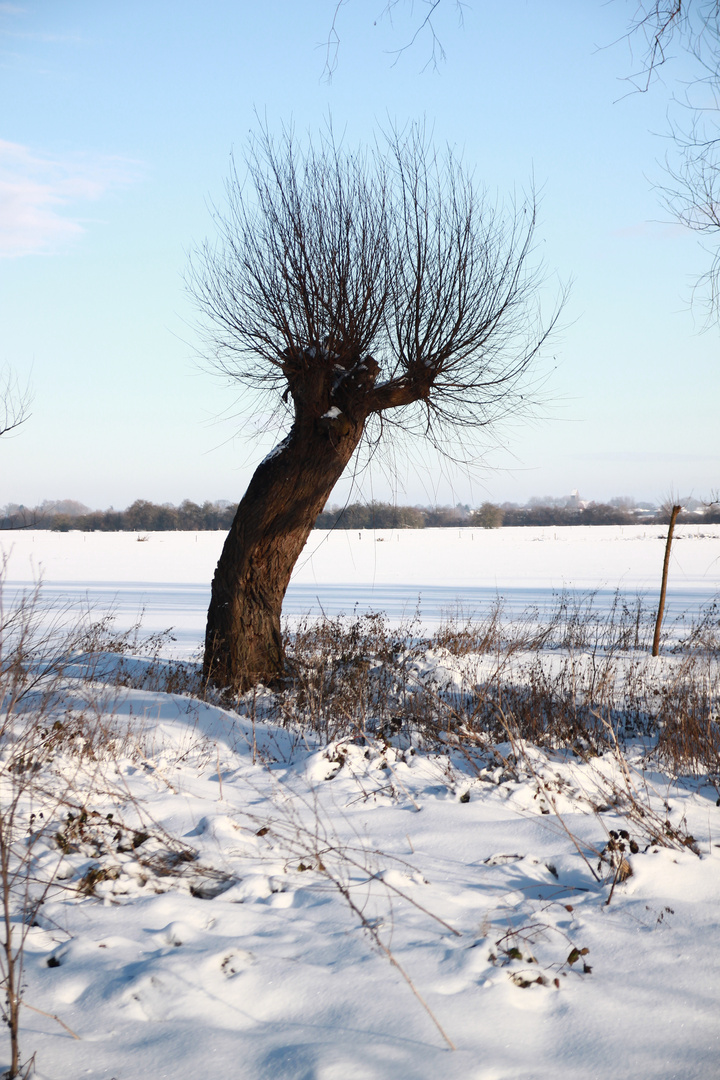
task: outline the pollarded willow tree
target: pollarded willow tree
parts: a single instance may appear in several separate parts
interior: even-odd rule
[[[248,390],[264,392],[289,413],[287,435],[259,465],[241,502],[215,571],[206,631],[204,677],[211,684],[243,691],[258,682],[272,683],[285,671],[280,622],[282,603],[293,569],[319,513],[362,440],[404,431],[431,438],[442,450],[453,431],[471,446],[473,429],[489,425],[521,403],[527,375],[556,320],[542,326],[538,304],[541,273],[532,256],[536,216],[533,198],[507,212],[492,201],[451,153],[437,154],[421,127],[381,136],[370,151],[352,152],[336,142],[331,132],[301,148],[288,130],[276,141],[264,127],[248,144],[244,182],[231,170],[225,209],[216,213],[219,238],[197,250],[191,262],[188,285],[201,311],[213,366]]]

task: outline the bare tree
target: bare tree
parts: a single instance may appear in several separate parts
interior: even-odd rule
[[[680,55],[684,63],[682,82],[677,82],[669,107],[669,131],[675,151],[666,156],[666,181],[657,186],[669,213],[683,225],[707,238],[710,261],[708,269],[698,277],[694,296],[706,303],[711,317],[720,316],[720,249],[716,244],[720,228],[720,16],[720,0],[640,0],[635,6],[628,33],[634,52],[638,52],[638,68],[629,78],[635,88],[643,92],[649,89],[655,77],[669,78],[673,63]]]
[[[188,285],[201,310],[214,367],[248,389],[263,391],[290,413],[290,432],[258,467],[241,502],[215,572],[206,633],[204,675],[207,681],[238,690],[281,676],[284,664],[280,627],[281,606],[293,567],[331,492],[363,438],[405,432],[425,435],[443,449],[454,432],[461,435],[470,458],[472,433],[522,405],[527,374],[557,319],[557,310],[544,327],[537,308],[541,271],[531,260],[536,217],[533,199],[507,212],[491,201],[451,153],[436,154],[424,132],[415,127],[385,136],[367,153],[341,149],[331,133],[302,149],[288,130],[276,142],[265,128],[248,144],[244,185],[233,168],[227,187],[227,207],[217,214],[218,242],[202,246],[191,262]]]
[[[10,368],[0,371],[0,437],[16,429],[28,419],[31,400],[31,395],[28,387],[22,388]]]
[[[699,273],[693,293],[693,302],[706,309],[711,320],[720,316],[720,165],[720,0],[631,0],[629,20],[621,37],[632,45],[633,69],[627,78],[636,91],[646,92],[659,77],[675,84],[668,107],[669,134],[675,149],[666,155],[664,179],[656,185],[660,198],[671,217],[699,235],[710,256],[706,271]],[[440,21],[452,10],[462,25],[465,5],[461,0],[387,0],[377,19],[400,23],[406,30],[402,44],[392,52],[396,59],[423,41],[426,47],[424,67],[437,68],[446,58]],[[329,9],[330,26],[325,44],[325,74],[331,79],[338,66],[341,45],[342,13],[349,0],[337,0]],[[682,80],[673,80],[674,64],[681,57],[683,62]]]

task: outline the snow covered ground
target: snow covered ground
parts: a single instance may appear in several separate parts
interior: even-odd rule
[[[720,983],[717,975],[720,922],[720,776],[676,779],[660,769],[641,742],[596,758],[513,743],[429,746],[417,738],[387,740],[367,733],[325,743],[313,734],[267,721],[260,696],[255,714],[243,716],[184,694],[139,688],[145,661],[125,658],[135,686],[117,685],[118,659],[106,656],[90,677],[79,659],[42,700],[36,694],[4,728],[3,807],[19,789],[15,851],[31,853],[13,896],[15,937],[32,911],[25,947],[21,1046],[43,1080],[174,1078],[185,1080],[592,1080],[709,1080],[720,1068]],[[653,593],[662,563],[661,529],[593,529],[314,534],[291,587],[290,615],[317,595],[325,609],[350,611],[356,600],[397,613],[433,587],[444,592],[426,621],[456,597],[485,611],[493,596],[514,590],[520,607],[564,587]],[[215,534],[106,535],[23,533],[0,537],[7,559],[7,595],[42,571],[48,591],[101,606],[113,597],[123,619],[144,603],[147,627],[177,627],[181,654],[190,656],[200,642],[208,585],[223,538]],[[696,609],[719,590],[720,527],[682,527],[671,567],[670,590]],[[43,788],[17,780],[33,770],[7,767],[31,707],[42,711],[41,737],[32,750]],[[417,680],[455,671],[452,658],[429,655],[417,663]],[[54,882],[36,913],[31,905],[43,881]]]
[[[352,614],[353,610],[381,610],[397,621],[413,614],[418,606],[425,625],[436,626],[442,614],[461,605],[465,615],[485,614],[500,595],[509,614],[518,614],[529,606],[550,610],[556,594],[566,588],[581,594],[596,590],[598,604],[609,604],[618,589],[630,599],[641,593],[651,599],[658,595],[665,540],[662,526],[627,527],[515,528],[494,530],[454,529],[313,532],[295,570],[283,609],[287,616]],[[52,533],[41,531],[18,531],[0,535],[0,551],[8,557],[7,578],[9,590],[43,577],[46,596],[116,611],[119,626],[129,625],[144,611],[143,624],[152,631],[174,626],[178,632],[178,652],[190,656],[202,640],[210,583],[225,535],[221,533]],[[720,526],[684,525],[677,527],[669,578],[668,614],[697,609],[720,591]]]

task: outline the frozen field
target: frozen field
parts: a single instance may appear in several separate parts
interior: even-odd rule
[[[465,615],[485,614],[500,595],[508,616],[536,606],[541,613],[552,608],[554,595],[566,589],[578,595],[596,591],[596,605],[608,604],[618,590],[631,600],[640,592],[650,600],[657,597],[665,543],[662,527],[511,528],[495,530],[315,531],[298,563],[283,607],[286,617],[381,610],[397,621],[413,614],[418,607],[425,626],[435,626],[442,615],[460,606]],[[130,625],[141,611],[148,631],[176,627],[178,652],[190,656],[202,642],[210,584],[224,538],[223,533],[60,533],[21,531],[0,534],[0,548],[8,558],[7,577],[9,591],[43,577],[46,595],[89,604],[98,611],[114,608],[121,626]],[[697,610],[720,592],[720,525],[677,527],[669,578],[668,615]]]
[[[403,666],[402,694],[387,688],[385,663],[339,667],[338,708],[314,729],[292,703],[263,691],[233,705],[192,695],[173,668],[143,654],[75,654],[57,669],[32,654],[32,632],[17,666],[0,653],[0,825],[9,861],[4,887],[14,950],[23,941],[21,1052],[42,1080],[488,1080],[709,1080],[720,1070],[720,772],[715,764],[678,774],[646,731],[596,750],[583,738],[558,746],[462,725],[456,709],[510,672],[498,650],[474,657],[421,643]],[[428,626],[454,605],[483,614],[503,595],[509,612],[550,605],[559,590],[597,591],[602,605],[619,589],[628,597],[656,594],[665,543],[660,528],[314,533],[288,594],[287,614],[382,609],[399,619],[418,604]],[[143,608],[147,631],[173,626],[180,656],[193,656],[201,642],[210,582],[223,538],[220,534],[27,534],[0,534],[7,561],[5,601],[42,575],[45,593],[131,624]],[[572,714],[574,687],[591,685],[590,704],[633,685],[651,702],[656,685],[671,709],[682,680],[699,677],[697,705],[707,728],[717,727],[717,651],[700,642],[692,668],[683,654],[603,656],[602,651],[552,650],[543,669],[528,651],[518,655],[520,688],[539,693],[562,667],[572,692],[554,698]],[[672,606],[696,612],[719,592],[720,527],[680,527],[669,578]],[[392,725],[374,724],[373,699],[343,688],[343,679],[364,678],[370,668],[385,688]],[[429,737],[412,710],[415,690],[441,719]],[[9,1061],[7,1033],[2,1027],[0,1073]],[[717,612],[706,623],[708,641],[717,642]]]

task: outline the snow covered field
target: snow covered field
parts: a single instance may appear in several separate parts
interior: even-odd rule
[[[141,688],[148,661],[125,657],[122,683],[117,657],[77,658],[43,694],[35,691],[2,726],[2,807],[17,793],[13,922],[15,941],[26,926],[21,1046],[43,1080],[170,1078],[181,1080],[624,1080],[708,1080],[720,1070],[720,805],[720,775],[677,778],[660,767],[643,739],[598,756],[507,741],[436,742],[363,733],[326,740],[290,724],[281,728],[264,713],[265,694],[243,715],[179,692]],[[553,590],[655,593],[663,559],[661,528],[626,528],[314,534],[291,585],[286,611],[293,617],[320,603],[328,613],[362,606],[412,614],[419,594],[428,625],[456,601],[485,612],[497,594],[508,597],[511,611],[552,600]],[[176,627],[180,655],[191,656],[201,641],[209,584],[223,537],[216,534],[53,534],[36,532],[0,535],[8,559],[6,597],[42,572],[48,594],[114,607],[127,624],[144,605],[147,629]],[[671,602],[697,610],[719,591],[720,527],[680,527],[670,572]],[[420,655],[413,669],[419,684],[443,671],[451,681],[461,669],[450,654]],[[40,720],[30,749],[20,732],[34,709]],[[679,662],[669,655],[654,662],[659,673]],[[52,882],[41,906],[32,907],[44,882]],[[0,1069],[10,1058],[0,1043]]]
[[[284,607],[285,616],[352,614],[353,610],[381,610],[397,621],[414,613],[419,603],[424,625],[435,626],[443,613],[460,606],[466,615],[485,614],[500,595],[509,614],[518,614],[530,605],[549,611],[555,594],[567,588],[581,594],[597,590],[597,604],[609,604],[618,589],[632,600],[639,592],[651,599],[658,595],[665,541],[662,526],[625,527],[513,528],[494,530],[314,531],[294,573]],[[179,653],[190,656],[202,642],[211,579],[225,536],[221,533],[60,533],[20,531],[0,535],[0,551],[8,557],[7,582],[9,591],[43,577],[46,596],[89,603],[98,611],[114,608],[120,626],[130,625],[144,610],[144,626],[151,631],[176,627]],[[677,527],[669,579],[668,614],[697,610],[720,591],[720,525]]]

